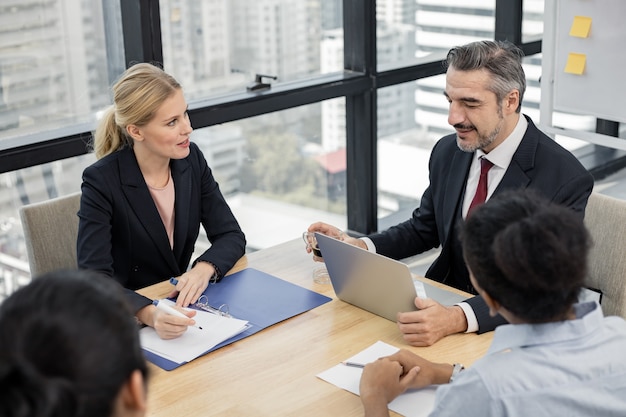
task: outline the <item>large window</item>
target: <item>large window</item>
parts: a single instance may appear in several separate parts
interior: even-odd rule
[[[55,131],[70,130],[84,123],[93,123],[96,112],[109,104],[108,85],[124,69],[119,6],[116,2],[101,2],[74,0],[34,1],[5,1],[0,4],[0,115],[0,142],[10,140],[16,145],[21,144],[14,139],[38,134],[42,137],[53,136]]]
[[[141,61],[161,63],[183,84],[194,129],[193,139],[200,145],[247,236],[251,251],[294,238],[312,221],[323,220],[357,232],[368,233],[405,219],[419,201],[427,180],[427,158],[436,139],[452,131],[447,123],[447,102],[443,97],[444,79],[441,61],[450,47],[479,39],[510,39],[521,45],[528,55],[525,63],[529,84],[523,110],[536,120],[540,96],[542,15],[543,0],[380,0],[374,2],[345,0],[162,0],[158,1],[17,0],[0,3],[0,235],[0,294],[29,278],[17,210],[19,206],[79,190],[81,170],[94,159],[86,150],[99,111],[110,104],[109,86],[130,63]],[[622,167],[621,154],[560,137],[592,169],[599,165],[607,172]],[[248,91],[258,73],[276,78],[262,78],[271,88]],[[581,123],[593,131],[595,121],[563,116],[562,124]]]
[[[343,70],[343,29],[341,0],[307,1],[279,0],[230,0],[192,1],[160,0],[160,7],[164,68],[171,73],[188,89],[190,99],[241,91],[254,82],[257,74],[276,77],[275,81],[268,77],[261,82],[286,83],[307,78],[327,72]],[[332,50],[324,53],[322,39],[333,39],[335,44],[341,45],[339,61]]]
[[[523,3],[522,35],[523,41],[529,41],[538,38],[540,38],[543,33],[543,13],[545,0],[525,0]]]
[[[480,39],[493,39],[495,0],[425,0],[403,1],[382,1],[378,0],[376,8],[377,49],[378,71],[436,60],[451,47]]]
[[[343,99],[336,99],[225,124],[194,130],[191,139],[200,146],[229,204],[246,235],[249,251],[265,248],[296,238],[314,221],[325,221],[345,229],[346,217],[346,168],[345,127],[341,120],[346,120]],[[202,249],[201,243],[196,249]]]

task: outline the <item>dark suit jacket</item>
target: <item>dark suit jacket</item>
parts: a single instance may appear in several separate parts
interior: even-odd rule
[[[429,186],[424,193],[419,206],[408,220],[383,232],[369,236],[375,245],[378,253],[398,260],[442,245],[441,253],[425,274],[428,278],[447,283],[466,291],[474,292],[462,257],[458,235],[458,225],[462,222],[460,213],[467,178],[473,154],[461,151],[456,144],[456,134],[443,137],[433,148],[429,164]],[[588,198],[593,188],[593,178],[574,156],[536,128],[532,121],[527,117],[528,123],[527,130],[502,180],[493,195],[507,189],[532,188],[552,201],[570,207],[583,217]],[[506,322],[501,318],[491,318],[486,305],[480,296],[468,300],[478,318],[479,332],[492,331],[496,325]],[[456,271],[456,276],[451,276],[451,271]]]
[[[213,263],[221,274],[226,273],[245,252],[245,237],[224,198],[202,153],[195,144],[191,143],[189,157],[179,160],[172,160],[170,166],[175,188],[175,218],[174,245],[172,250],[162,221],[142,175],[132,149],[126,148],[108,155],[84,170],[79,218],[77,253],[79,268],[100,271],[114,278],[128,289],[130,299],[135,311],[149,304],[150,300],[131,291],[180,275],[187,271],[201,223],[212,245],[194,263],[200,260]]]

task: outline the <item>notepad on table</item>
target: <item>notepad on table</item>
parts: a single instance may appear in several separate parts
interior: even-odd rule
[[[215,314],[199,310],[194,310],[198,312],[193,318],[201,329],[191,326],[187,330],[183,335],[177,338],[167,340],[161,339],[152,327],[146,327],[140,330],[140,339],[142,348],[159,356],[167,359],[178,364],[188,362],[200,356],[219,344],[239,334],[248,328],[248,321]],[[175,305],[171,300],[161,300],[163,302]]]
[[[390,410],[407,417],[424,417],[428,415],[434,406],[436,386],[431,386],[416,390],[409,390],[394,399],[388,406]],[[363,370],[357,367],[349,366],[343,364],[339,364],[331,368],[318,374],[317,377],[337,386],[338,387],[353,393],[359,396],[359,385],[361,376]],[[380,340],[362,351],[351,357],[346,359],[346,362],[364,364],[375,361],[379,358],[391,355],[398,351],[399,349]]]

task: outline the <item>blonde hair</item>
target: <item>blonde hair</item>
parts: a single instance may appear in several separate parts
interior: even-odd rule
[[[93,146],[97,158],[99,159],[126,146],[132,146],[133,142],[131,137],[127,134],[126,127],[130,125],[144,126],[153,118],[157,110],[164,100],[172,96],[181,86],[173,77],[154,65],[147,63],[140,63],[132,66],[126,70],[112,87],[113,99],[113,105],[106,110],[95,132]]]

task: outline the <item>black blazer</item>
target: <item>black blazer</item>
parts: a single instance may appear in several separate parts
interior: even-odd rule
[[[429,164],[429,186],[425,191],[418,207],[410,219],[383,232],[369,236],[375,245],[378,253],[396,259],[400,259],[417,254],[441,245],[441,253],[427,271],[426,277],[451,284],[463,290],[473,292],[466,267],[463,262],[456,226],[462,221],[460,212],[466,183],[473,154],[461,151],[456,144],[456,135],[452,134],[441,139],[433,149]],[[527,130],[502,180],[493,195],[509,189],[532,188],[552,201],[572,208],[583,217],[588,198],[593,188],[593,178],[573,155],[537,129],[529,117]],[[467,300],[476,314],[480,333],[492,330],[498,325],[506,322],[500,317],[492,319],[482,297],[478,296]],[[451,271],[455,271],[458,276],[450,277]]]
[[[245,236],[224,198],[202,153],[195,144],[191,143],[189,157],[179,160],[172,160],[170,164],[172,177],[175,187],[175,218],[174,245],[172,250],[162,221],[142,175],[132,149],[124,148],[99,160],[84,170],[79,218],[77,254],[79,268],[100,271],[114,278],[128,289],[130,301],[136,311],[149,304],[150,300],[132,291],[182,274],[187,271],[201,223],[212,245],[194,263],[200,260],[213,263],[221,274],[226,273],[245,252]]]

